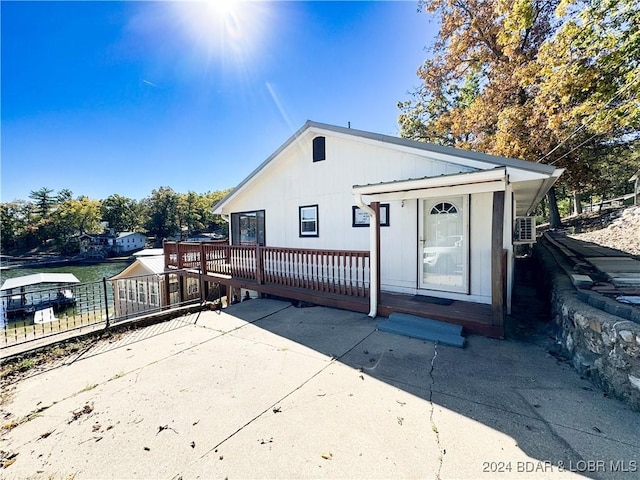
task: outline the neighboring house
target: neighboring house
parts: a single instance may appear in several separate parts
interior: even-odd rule
[[[120,232],[115,236],[113,244],[113,251],[118,254],[131,252],[137,250],[144,248],[147,240],[146,235],[138,232]]]
[[[81,234],[78,238],[80,253],[87,257],[103,258],[107,256],[110,250],[112,243],[112,235],[106,234],[92,235],[94,234]]]
[[[140,256],[130,265],[121,272],[109,279],[112,283],[114,295],[115,313],[116,318],[127,318],[145,313],[159,310],[163,307],[181,303],[180,296],[179,277],[173,273],[165,272],[165,261],[163,255],[153,255],[149,256]],[[188,301],[200,298],[199,281],[197,277],[186,277],[184,296],[183,301]]]
[[[100,256],[105,257],[111,255],[116,255],[123,254],[144,248],[147,238],[144,234],[137,232],[124,232],[116,233],[112,231],[98,235],[84,234],[79,237],[80,252],[86,256]]]
[[[535,227],[530,216],[563,171],[552,166],[490,155],[309,121],[243,181],[213,209],[230,223],[229,242],[233,245],[261,245],[286,248],[364,250],[371,254],[371,315],[375,317],[379,291],[496,305],[509,308],[514,274],[514,245],[520,240],[529,243],[535,242]],[[379,220],[372,220],[374,214],[379,203]],[[378,222],[381,228],[368,228]]]

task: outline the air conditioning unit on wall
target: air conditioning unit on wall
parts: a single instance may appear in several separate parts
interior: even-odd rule
[[[528,217],[516,217],[515,222],[514,240],[513,241],[514,245],[521,244],[531,244],[536,242],[536,232],[535,217],[526,216]]]

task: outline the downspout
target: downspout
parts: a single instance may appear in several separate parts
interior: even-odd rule
[[[377,317],[378,293],[378,286],[377,282],[378,276],[378,262],[379,260],[377,255],[378,249],[376,231],[374,227],[378,222],[375,210],[372,209],[369,205],[365,204],[360,194],[354,194],[356,203],[358,207],[367,212],[370,217],[370,294],[370,311],[368,315],[371,319]]]

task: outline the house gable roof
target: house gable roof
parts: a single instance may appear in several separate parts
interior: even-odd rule
[[[110,278],[109,280],[117,280],[142,275],[159,275],[163,273],[165,268],[164,255],[156,255],[154,256],[138,257],[134,262],[119,273]]]
[[[423,155],[428,154],[429,157],[482,170],[500,167],[505,167],[533,175],[553,178],[550,187],[563,170],[550,165],[505,157],[496,156],[470,150],[466,150],[403,138],[317,122],[308,120],[304,125],[242,181],[213,208],[213,213],[222,214],[223,206],[252,183],[253,179],[261,174],[269,166],[278,159],[281,153],[297,142],[308,132],[319,134],[332,133],[340,136],[349,137],[365,141],[388,144],[392,148],[409,150]]]

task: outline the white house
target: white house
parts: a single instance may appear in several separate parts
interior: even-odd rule
[[[120,232],[115,237],[113,241],[113,250],[117,253],[125,253],[144,248],[147,240],[147,238],[144,234],[137,232]]]
[[[124,232],[116,233],[112,231],[110,232],[97,235],[88,234],[84,234],[79,237],[80,249],[81,253],[88,254],[93,254],[97,257],[105,257],[111,254],[121,254],[143,249],[148,238],[143,234],[138,232]]]
[[[417,295],[484,304],[495,304],[496,299],[509,309],[513,281],[514,245],[520,240],[534,242],[535,228],[529,217],[563,171],[548,165],[495,156],[309,121],[246,178],[213,209],[230,223],[230,244],[235,245],[251,244],[293,248],[367,250],[371,255],[371,315],[376,316],[376,291]],[[379,205],[379,220],[372,220]],[[498,299],[506,289],[506,298]],[[380,228],[369,228],[379,222]]]

